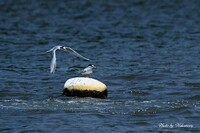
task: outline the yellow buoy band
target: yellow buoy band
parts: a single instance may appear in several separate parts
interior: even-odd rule
[[[95,79],[83,77],[75,77],[77,78],[72,78],[68,80],[65,82],[63,95],[69,96],[73,96],[90,97],[97,97],[102,98],[100,97],[105,98],[107,95],[107,89],[106,85],[99,81]]]
[[[107,88],[96,87],[85,85],[77,85],[75,86],[69,86],[69,88],[67,89],[72,90],[79,90],[82,91],[80,90],[86,91],[84,90],[91,91],[96,91],[100,92],[105,90]]]

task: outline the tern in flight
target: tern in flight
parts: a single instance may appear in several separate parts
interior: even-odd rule
[[[88,75],[92,73],[93,73],[93,68],[95,68],[97,67],[92,64],[90,64],[80,72],[82,75]]]
[[[71,48],[69,47],[60,46],[56,46],[51,49],[45,52],[51,52],[52,50],[53,54],[53,55],[50,67],[50,73],[55,73],[56,65],[56,51],[59,50],[69,51],[73,53],[77,56],[85,60],[89,61],[90,59],[87,58],[81,55]]]

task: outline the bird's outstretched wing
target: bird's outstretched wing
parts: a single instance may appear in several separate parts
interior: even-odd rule
[[[46,53],[53,51],[55,48],[54,46],[53,48],[45,52]]]
[[[66,51],[71,51],[74,55],[78,56],[78,57],[88,61],[89,61],[91,60],[81,55],[77,52],[71,48],[69,47],[64,47],[62,48]]]
[[[53,56],[50,67],[50,73],[55,73],[56,67],[56,50],[53,51]]]
[[[52,51],[57,50],[62,48],[62,46],[54,46],[54,47],[47,51],[45,52],[47,53]]]
[[[53,54],[53,55],[50,67],[50,73],[55,73],[56,67],[56,50],[61,49],[62,46],[56,46],[51,49],[45,52],[48,53],[46,52],[51,52],[52,50]]]

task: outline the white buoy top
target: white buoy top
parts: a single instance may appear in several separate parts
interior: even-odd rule
[[[86,91],[84,90],[91,91],[96,91],[101,92],[106,90],[107,88],[105,84],[95,79],[86,77],[76,77],[74,78],[69,79],[65,82],[64,87],[64,88],[69,90],[73,90]]]

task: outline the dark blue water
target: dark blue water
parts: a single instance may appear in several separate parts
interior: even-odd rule
[[[15,133],[34,132],[65,132],[82,133],[95,132],[100,133],[104,132],[108,133],[112,132],[117,133],[146,132],[163,132],[167,131],[178,132],[200,132],[200,126],[200,37],[200,1],[196,0],[140,0],[124,1],[120,0],[112,1],[103,0],[99,1],[85,0],[68,1],[22,0],[0,0],[0,7],[0,113],[0,132],[4,133],[17,132]],[[108,99],[66,97],[62,96],[63,86],[66,80],[73,77],[80,76],[73,68],[82,68],[91,63],[98,67],[90,77],[100,80],[108,86]],[[71,47],[83,55],[91,59],[92,62],[84,61],[70,54],[59,51],[57,52],[58,66],[55,74],[49,74],[49,67],[52,55],[49,53],[42,53],[57,45],[62,45]]]

